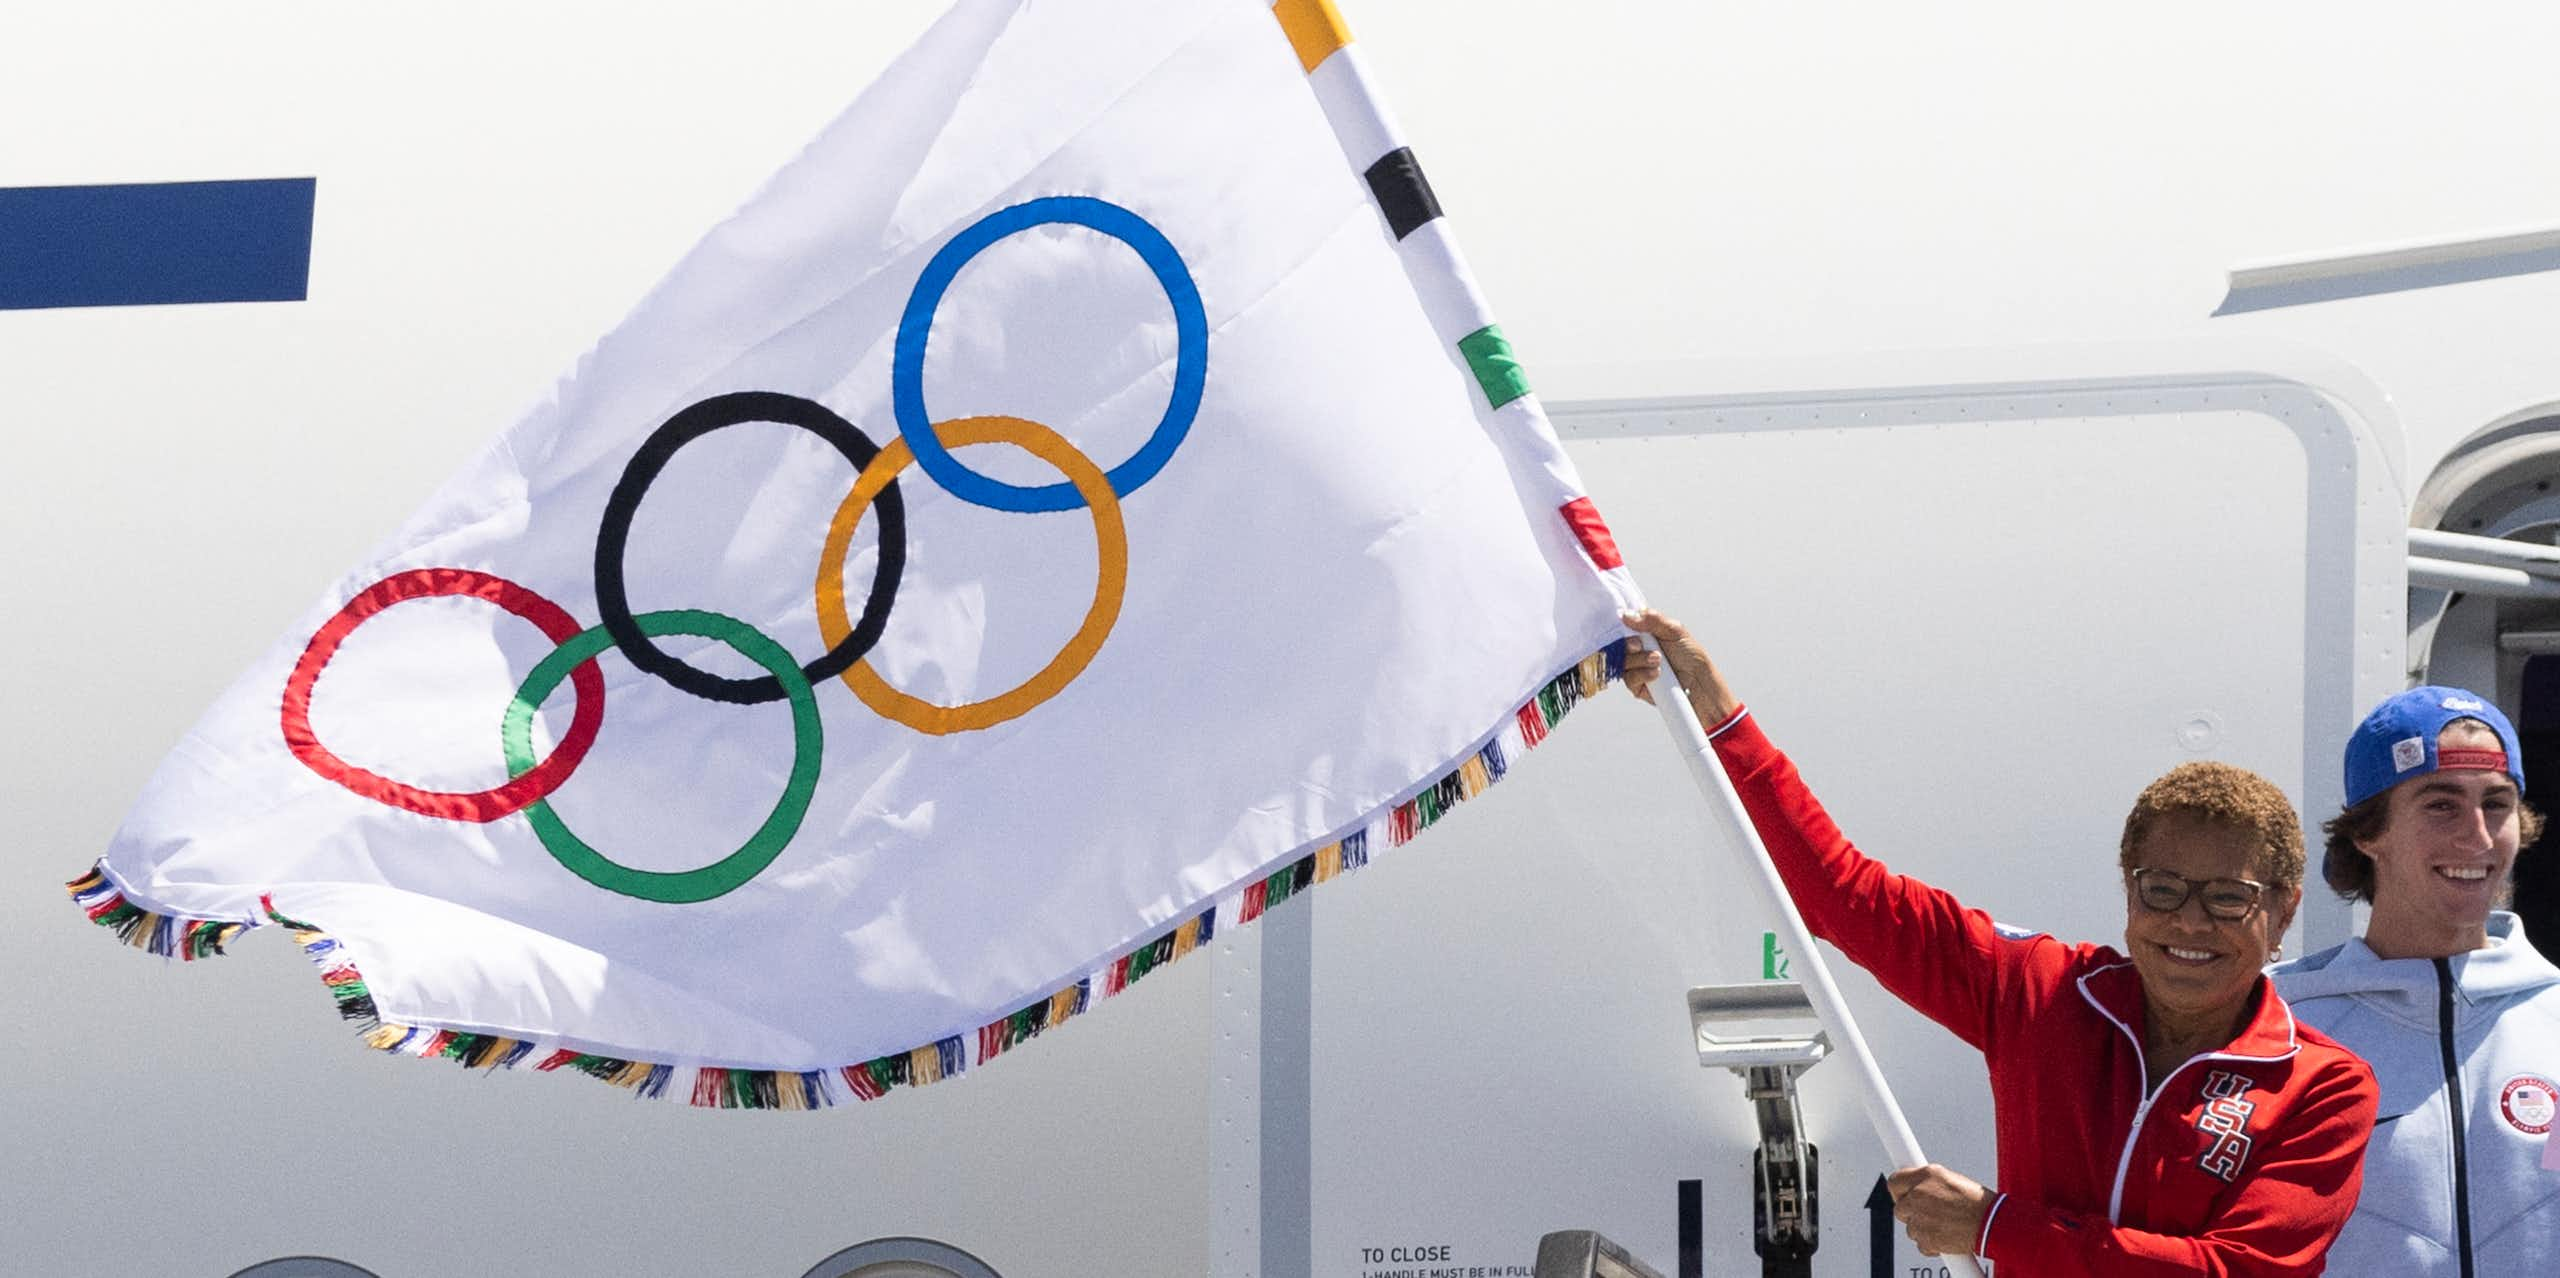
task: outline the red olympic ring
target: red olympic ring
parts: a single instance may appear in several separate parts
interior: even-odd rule
[[[426,816],[483,823],[503,818],[548,795],[566,780],[600,733],[606,684],[594,661],[583,662],[570,673],[576,704],[569,728],[546,759],[506,784],[470,794],[432,791],[400,783],[346,763],[319,742],[310,724],[310,699],[319,676],[342,642],[365,620],[401,601],[438,596],[464,596],[483,599],[531,623],[558,645],[577,637],[583,629],[563,608],[519,585],[486,573],[454,568],[424,568],[392,575],[355,596],[316,631],[286,683],[282,703],[282,732],[292,754],[315,772],[364,797]]]

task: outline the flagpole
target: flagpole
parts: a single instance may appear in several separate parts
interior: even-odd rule
[[[1273,0],[1272,9],[1348,162],[1368,188],[1435,333],[1448,342],[1483,392],[1501,443],[1514,456],[1523,484],[1545,487],[1544,499],[1565,510],[1583,496],[1573,470],[1476,285],[1418,161],[1373,85],[1334,0]],[[1696,779],[1712,819],[1749,850],[1763,896],[1783,921],[1792,953],[1808,961],[1813,977],[1806,990],[1817,1014],[1853,1063],[1868,1114],[1897,1168],[1927,1161],[1845,1004],[1684,695],[1655,698]],[[1941,1258],[1961,1278],[1983,1278],[1970,1254]],[[1620,603],[1638,607],[1631,576],[1621,576]],[[1611,545],[1605,558],[1593,553],[1595,565],[1614,572],[1622,568]]]
[[[1665,660],[1652,699],[1698,787],[1711,820],[1733,844],[1747,849],[1752,879],[1768,908],[1779,917],[1788,951],[1800,969],[1810,968],[1802,987],[1819,1020],[1829,1029],[1836,1055],[1846,1057],[1871,1122],[1896,1168],[1919,1166],[1929,1161],[1884,1077],[1879,1064],[1842,997],[1823,958],[1709,740],[1692,704]],[[1983,1278],[1975,1257],[1969,1254],[1940,1256],[1951,1271],[1966,1278]],[[1638,636],[1646,648],[1659,652],[1659,645],[1649,636]]]

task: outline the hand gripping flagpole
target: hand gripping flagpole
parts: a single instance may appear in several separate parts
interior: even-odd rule
[[[1501,424],[1520,427],[1500,434],[1503,445],[1550,477],[1553,501],[1561,508],[1581,496],[1578,481],[1465,264],[1418,162],[1369,81],[1348,30],[1331,0],[1273,0],[1273,14],[1305,71],[1315,98],[1353,170],[1365,181],[1436,333],[1455,347]],[[1866,1110],[1898,1168],[1927,1162],[1850,1014],[1684,695],[1655,697],[1715,817],[1736,841],[1749,848],[1763,896],[1785,922],[1788,944],[1810,965],[1809,1002],[1854,1065]],[[1951,1271],[1966,1278],[1983,1278],[1971,1255],[1942,1257]],[[1672,690],[1677,682],[1666,678],[1658,688]]]
[[[1666,660],[1653,690],[1653,700],[1697,784],[1710,817],[1732,844],[1747,848],[1752,877],[1766,905],[1780,918],[1789,954],[1810,971],[1803,984],[1808,1000],[1851,1066],[1869,1119],[1897,1169],[1929,1162],[1885,1080],[1879,1064],[1841,996],[1828,967],[1747,814],[1690,701]],[[1983,1278],[1973,1254],[1940,1256],[1950,1270],[1967,1278]],[[1659,652],[1659,645],[1649,636],[1638,636],[1646,648]]]

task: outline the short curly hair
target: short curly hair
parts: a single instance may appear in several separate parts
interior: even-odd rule
[[[2120,868],[2136,869],[2136,849],[2157,822],[2176,816],[2189,816],[2248,833],[2262,845],[2253,871],[2268,886],[2292,888],[2301,885],[2306,866],[2304,832],[2296,809],[2274,782],[2248,769],[2210,760],[2183,763],[2149,784],[2137,798],[2124,823],[2120,847]]]
[[[2348,807],[2322,825],[2325,841],[2322,878],[2342,899],[2373,903],[2376,877],[2373,861],[2358,844],[2380,837],[2388,826],[2389,799],[2393,786]],[[2536,808],[2518,799],[2519,848],[2534,847],[2544,831],[2545,819]],[[2461,718],[2448,723],[2444,731],[2468,725],[2493,734],[2495,730],[2479,719]]]

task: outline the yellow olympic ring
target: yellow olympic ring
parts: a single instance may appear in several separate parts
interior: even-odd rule
[[[839,676],[863,703],[883,717],[934,736],[981,729],[1016,718],[1048,700],[1078,676],[1096,654],[1116,622],[1127,582],[1128,548],[1118,499],[1105,472],[1061,436],[1039,423],[1009,416],[978,416],[936,423],[933,434],[947,447],[992,443],[1010,443],[1057,468],[1081,496],[1093,515],[1098,562],[1096,595],[1078,631],[1047,665],[1015,689],[984,700],[956,706],[938,706],[889,686],[863,658]],[[817,616],[824,641],[832,648],[851,632],[842,578],[855,527],[874,498],[914,460],[907,442],[901,437],[892,439],[863,470],[829,525],[816,580]]]

